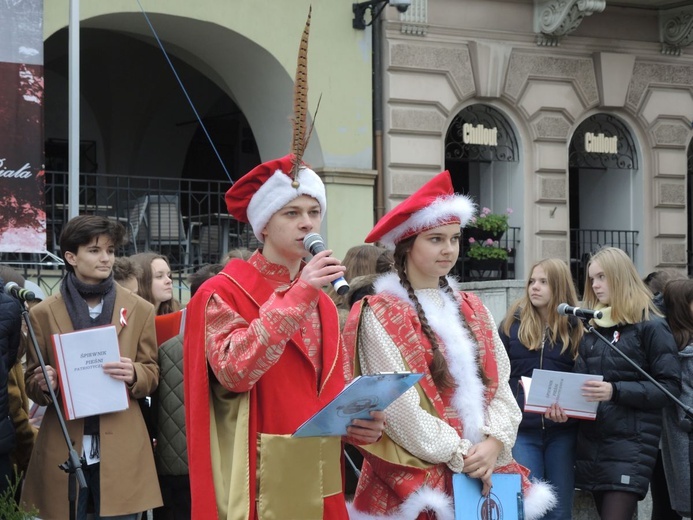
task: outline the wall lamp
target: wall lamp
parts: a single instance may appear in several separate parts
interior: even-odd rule
[[[352,22],[352,28],[359,30],[364,30],[367,26],[372,24],[382,12],[385,6],[389,4],[390,5],[397,8],[400,13],[406,12],[411,4],[412,0],[370,0],[352,4],[352,9],[354,14],[354,18]],[[365,20],[365,13],[369,8],[371,11],[371,21],[367,24]]]

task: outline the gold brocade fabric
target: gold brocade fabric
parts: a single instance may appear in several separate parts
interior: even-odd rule
[[[342,492],[341,471],[341,439],[337,437],[293,438],[288,435],[279,435],[259,434],[258,479],[259,483],[258,504],[258,519],[263,520],[284,520],[288,519],[323,520],[323,498]],[[296,500],[297,496],[305,497],[305,500]]]
[[[342,492],[341,469],[341,437],[293,438],[289,435],[276,435],[260,434],[255,447],[258,451],[257,468],[258,493],[257,512],[259,520],[312,519],[323,520],[323,498]],[[249,508],[248,419],[248,394],[236,394],[229,392],[216,382],[212,382],[211,423],[210,428],[213,470],[219,517],[229,520],[247,520]],[[233,439],[233,443],[221,442],[221,439]],[[298,495],[307,500],[295,500]]]
[[[213,478],[219,517],[228,520],[249,520],[250,498],[248,493],[250,485],[249,448],[248,444],[249,430],[249,393],[232,393],[221,386],[216,380],[211,379],[210,411],[210,443]]]

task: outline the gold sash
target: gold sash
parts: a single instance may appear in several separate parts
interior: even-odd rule
[[[293,438],[289,435],[277,435],[259,434],[257,442],[257,506],[257,515],[260,520],[284,520],[288,519],[323,520],[323,498],[342,492],[341,452],[341,437]],[[210,433],[212,465],[219,517],[229,520],[248,520],[250,479],[248,435],[249,427],[249,393],[236,394],[228,391],[213,380],[211,387],[213,397],[210,401]]]
[[[223,388],[216,380],[211,379],[210,418],[210,445],[214,486],[219,517],[229,520],[248,520],[250,508],[250,473],[248,453],[249,407],[249,393],[234,394]]]
[[[276,435],[260,434],[258,441],[258,477],[259,485],[258,516],[260,520],[284,520],[288,519],[323,520],[323,498],[342,492],[341,453],[341,437],[292,438],[288,435]]]

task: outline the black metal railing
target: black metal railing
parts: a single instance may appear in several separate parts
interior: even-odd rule
[[[582,294],[587,276],[586,267],[591,255],[603,247],[616,247],[622,249],[634,262],[638,243],[638,231],[625,230],[570,229],[570,260],[571,270],[578,292]]]
[[[128,232],[128,243],[120,254],[130,254],[147,250],[154,250],[168,256],[180,297],[187,291],[187,275],[201,265],[218,262],[233,248],[255,249],[258,243],[250,227],[228,216],[223,195],[230,185],[227,181],[115,175],[111,174],[84,173],[80,175],[79,198],[79,213],[100,214],[117,220],[125,226]],[[44,285],[52,293],[53,287],[47,286],[53,278],[59,279],[62,268],[56,259],[60,257],[59,242],[60,232],[70,213],[68,206],[68,173],[48,171],[46,175],[47,250],[48,254],[4,253],[0,254],[0,263],[15,265],[26,273],[31,268],[40,279],[43,272],[47,281]],[[634,259],[637,246],[637,231],[580,229],[570,229],[571,269],[579,291],[584,286],[586,264],[590,254],[607,245],[621,248]],[[516,252],[519,248],[521,227],[510,227],[499,240],[499,246],[508,250],[508,260],[486,273],[470,272],[470,263],[465,254],[468,245],[464,237],[456,272],[461,280],[480,279],[514,279]]]
[[[121,222],[128,232],[128,242],[119,254],[131,254],[152,249],[166,255],[173,271],[179,299],[187,289],[187,275],[202,264],[220,262],[229,249],[241,247],[255,249],[257,242],[249,226],[239,222],[228,215],[223,195],[230,185],[227,181],[116,175],[96,173],[81,173],[80,177],[78,213],[103,215]],[[60,257],[59,238],[62,227],[69,217],[68,196],[68,173],[48,171],[45,188],[47,249],[48,254],[0,253],[0,262],[15,266],[27,274],[29,269],[36,270],[36,275],[47,280],[44,285],[51,293],[54,288],[49,286],[53,278],[59,279],[63,268],[56,259]]]

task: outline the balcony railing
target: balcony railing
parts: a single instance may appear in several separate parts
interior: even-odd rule
[[[121,222],[128,232],[128,243],[118,254],[132,254],[152,249],[167,256],[175,277],[174,283],[179,287],[179,298],[187,289],[186,276],[201,264],[219,262],[229,249],[244,247],[253,249],[258,245],[250,227],[237,221],[228,215],[223,195],[231,184],[226,181],[114,175],[110,174],[82,173],[80,177],[79,196],[79,213],[102,215]],[[47,252],[60,258],[59,239],[62,227],[69,217],[68,198],[68,173],[48,171],[46,175],[46,214]],[[18,267],[26,273],[29,268],[51,272],[62,268],[54,257],[38,254],[0,253],[0,262]],[[50,293],[54,287],[46,287]]]
[[[638,245],[638,231],[622,230],[570,229],[570,237],[571,271],[578,293],[582,294],[587,276],[586,267],[591,255],[603,247],[617,247],[626,252],[634,262]]]
[[[509,227],[498,241],[498,246],[507,250],[508,256],[506,261],[488,262],[486,266],[480,265],[476,262],[471,261],[466,256],[466,251],[469,246],[468,242],[465,238],[463,229],[463,234],[459,258],[455,269],[455,273],[461,281],[487,280],[496,279],[515,279],[516,275],[515,261],[520,242],[521,227]]]
[[[187,291],[186,276],[202,264],[219,262],[230,249],[237,248],[255,249],[258,243],[249,226],[239,222],[228,215],[223,195],[229,187],[228,181],[115,175],[87,173],[80,175],[79,200],[79,212],[103,215],[120,221],[128,230],[128,243],[119,254],[130,254],[147,250],[155,250],[167,256],[175,276],[180,296]],[[55,274],[61,267],[55,258],[60,257],[58,241],[62,227],[68,219],[68,174],[64,172],[46,172],[47,252],[56,257],[38,254],[0,254],[0,262],[17,266],[26,272],[30,268]],[[613,230],[570,229],[571,270],[579,292],[584,286],[586,264],[590,254],[607,245],[621,248],[634,259],[637,246],[637,231]],[[500,240],[498,245],[509,250],[508,261],[501,266],[499,272],[485,273],[491,278],[515,278],[515,255],[520,243],[520,227],[510,227]],[[455,270],[462,280],[479,279],[478,273],[470,273],[463,250]],[[52,293],[53,287],[46,287]]]

